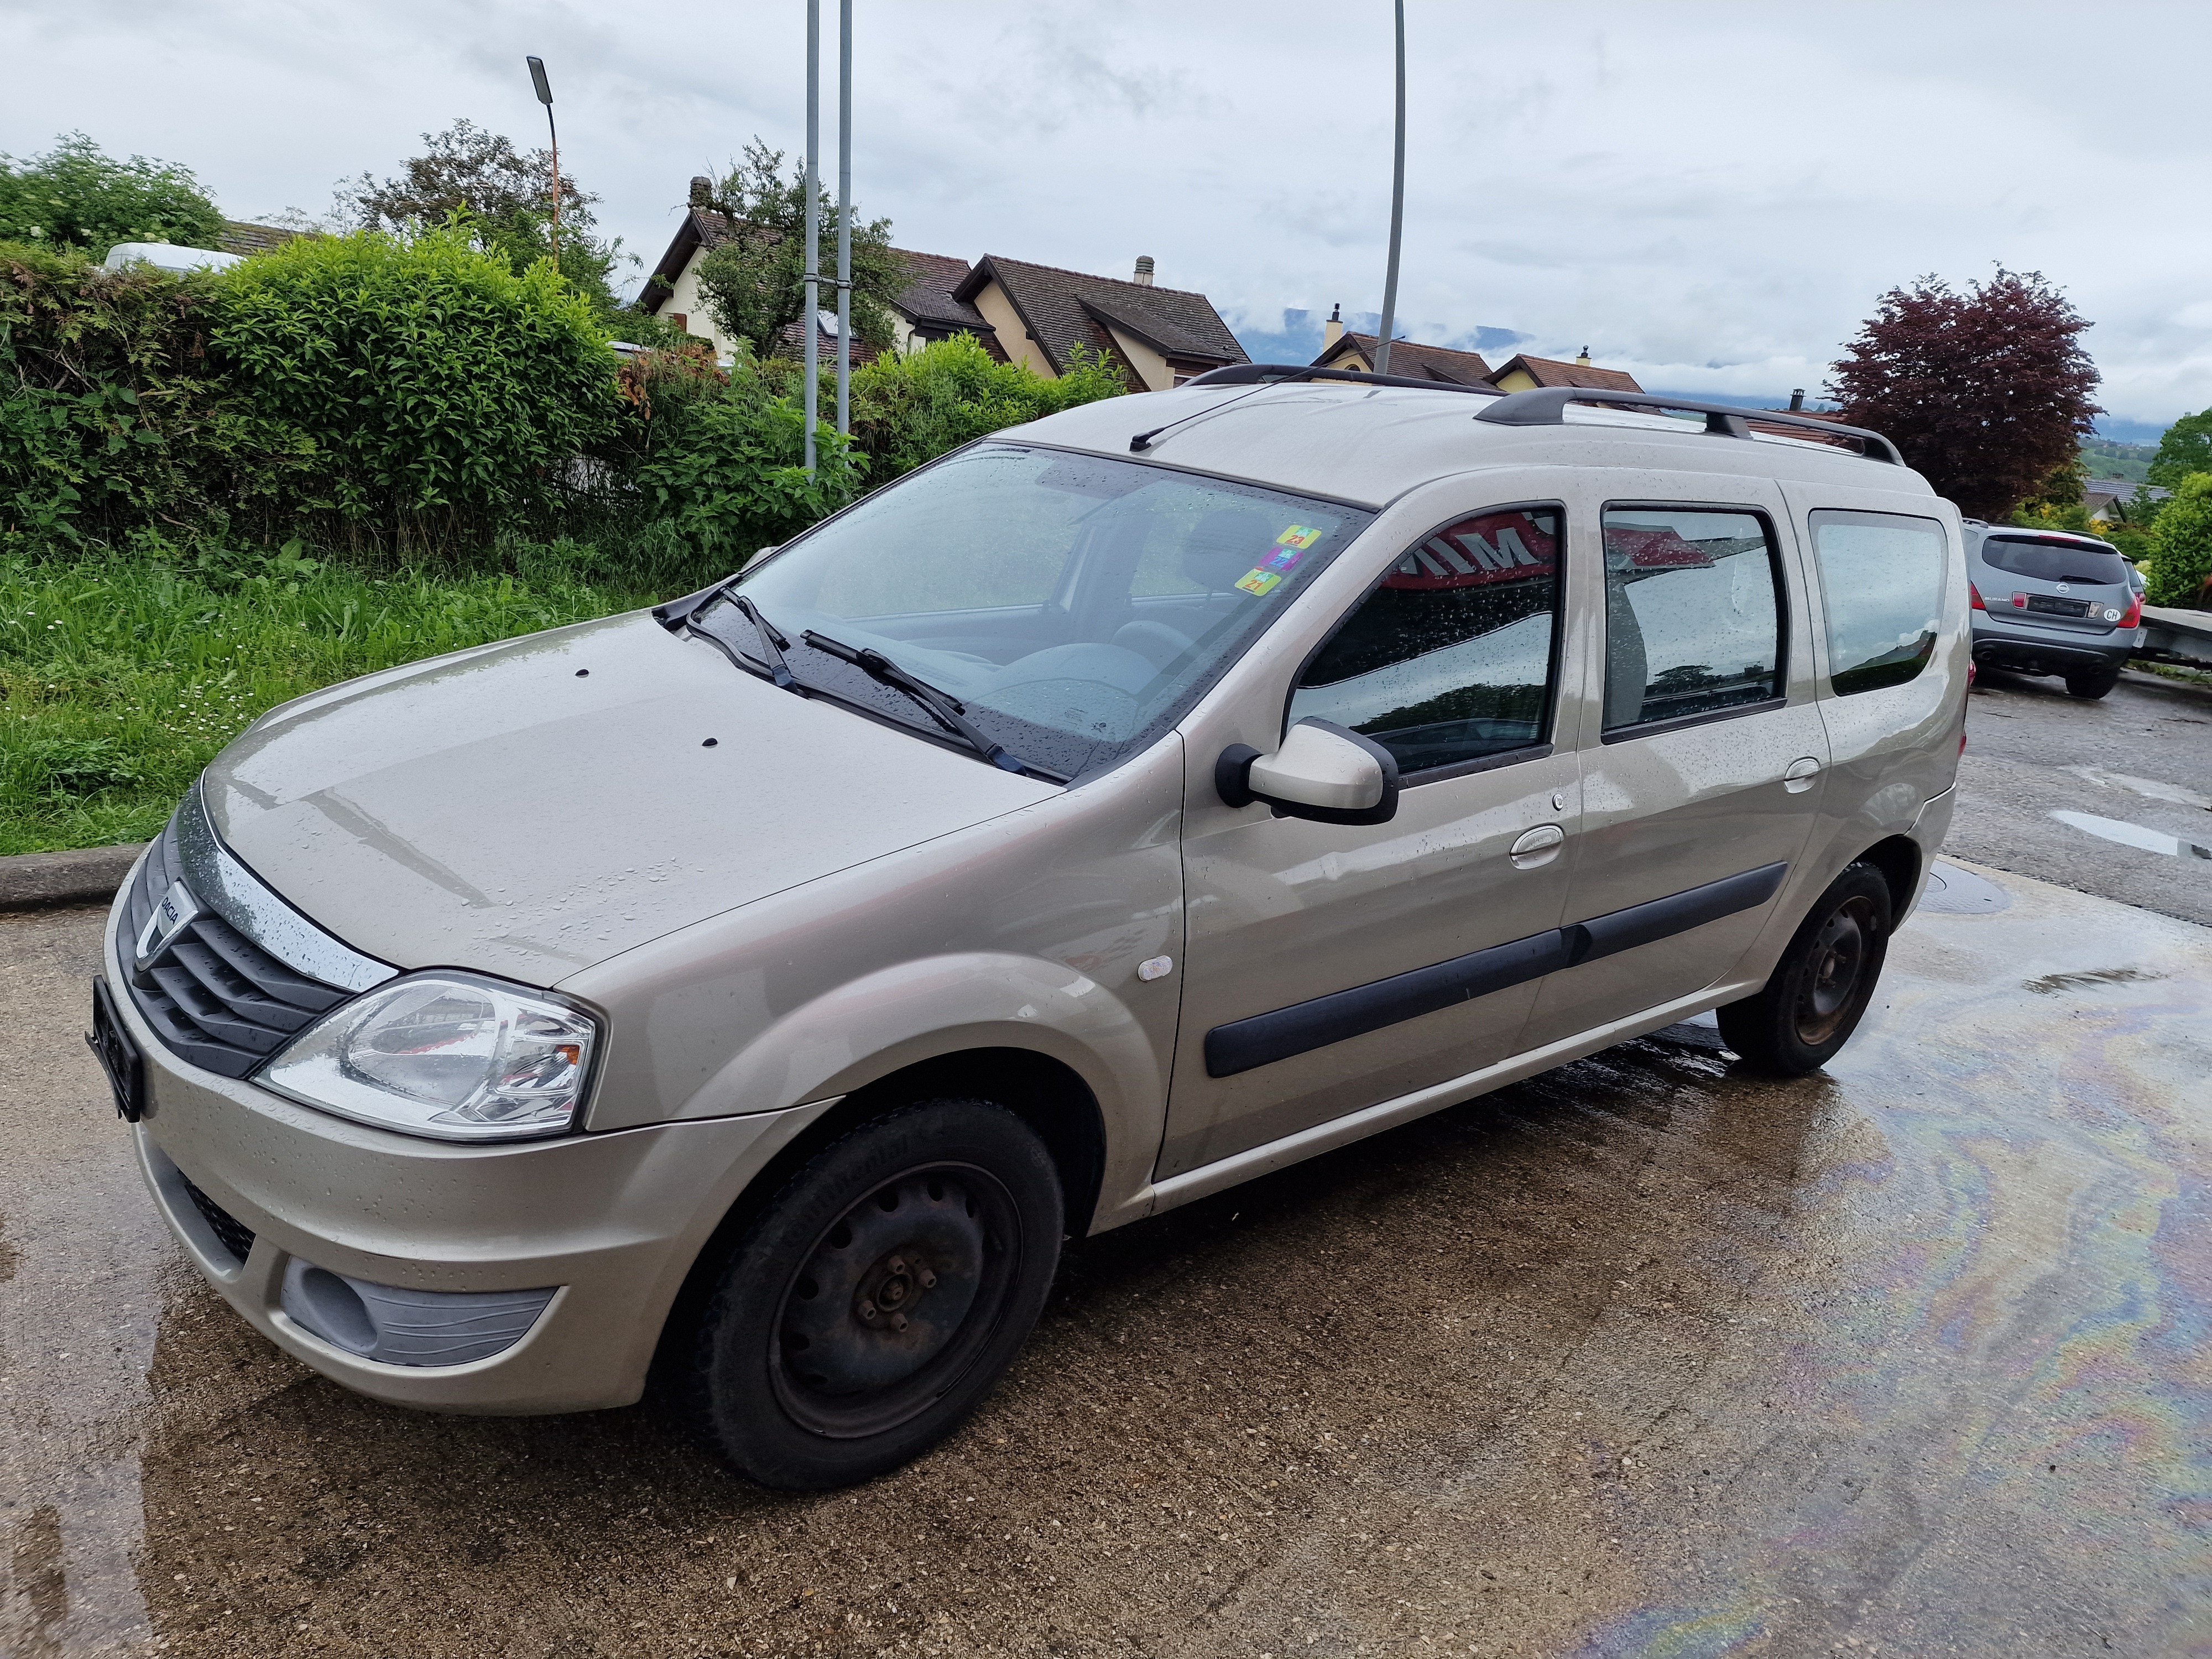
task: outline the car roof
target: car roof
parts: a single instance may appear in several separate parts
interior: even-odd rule
[[[1933,496],[1933,489],[1916,471],[1826,443],[1754,430],[1747,441],[1675,418],[1625,409],[1570,405],[1554,424],[1502,424],[1474,418],[1501,401],[1452,390],[1330,381],[1194,386],[1105,399],[994,434],[1147,460],[1377,507],[1437,478],[1481,468],[1510,465],[1613,465],[1746,475]],[[1742,418],[1759,422],[1763,411],[1741,410]]]

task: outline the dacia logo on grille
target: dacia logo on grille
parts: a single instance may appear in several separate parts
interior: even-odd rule
[[[166,953],[180,932],[200,914],[200,903],[181,880],[173,882],[155,909],[137,941],[135,950],[135,968],[143,972]]]

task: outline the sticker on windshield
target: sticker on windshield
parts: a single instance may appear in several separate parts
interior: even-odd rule
[[[1319,528],[1294,524],[1284,530],[1275,540],[1283,547],[1302,550],[1309,549],[1316,544],[1324,532]]]
[[[1286,574],[1294,568],[1305,555],[1301,550],[1289,547],[1279,547],[1256,568],[1264,571]]]
[[[1255,596],[1264,597],[1273,590],[1284,579],[1283,573],[1256,568],[1249,572],[1234,584],[1237,589]]]

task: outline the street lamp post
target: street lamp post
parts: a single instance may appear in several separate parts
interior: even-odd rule
[[[1406,46],[1404,0],[1395,0],[1395,112],[1393,190],[1386,279],[1377,348],[1375,357],[1375,373],[1387,374],[1391,349],[1399,277],[1402,224],[1406,144]]]
[[[819,0],[807,0],[806,92],[804,230],[805,239],[803,348],[804,466],[811,476],[817,468],[816,423],[817,416],[818,333],[818,203],[817,164],[819,112]]]
[[[552,209],[550,237],[554,258],[557,265],[559,258],[560,185],[558,168],[557,133],[555,125],[552,95],[545,68],[542,59],[535,56],[526,58],[537,98],[546,107],[551,143]]]
[[[841,85],[837,274],[837,432],[842,436],[850,433],[851,222],[852,166],[852,0],[840,0]]]

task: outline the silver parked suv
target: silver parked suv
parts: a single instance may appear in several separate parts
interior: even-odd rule
[[[544,1413],[627,1404],[658,1374],[738,1469],[770,1485],[819,1488],[886,1470],[949,1432],[1006,1367],[1043,1305],[1064,1238],[1132,1222],[1709,1009],[1746,1063],[1786,1075],[1820,1066],[1851,1034],[1946,828],[1963,724],[1969,605],[1957,514],[1873,434],[1728,410],[1577,391],[1496,395],[1337,372],[1237,368],[1164,394],[1097,404],[979,441],[865,499],[721,584],[669,605],[376,674],[272,710],[210,766],[116,902],[94,1031],[160,1208],[202,1273],[266,1337],[318,1370],[380,1400],[451,1411]]]
[[[2124,557],[2107,542],[2070,532],[2019,530],[1964,522],[1971,591],[1973,659],[1981,665],[2024,673],[2062,676],[2070,696],[2100,699],[2112,690],[2141,635],[2142,592]]]

